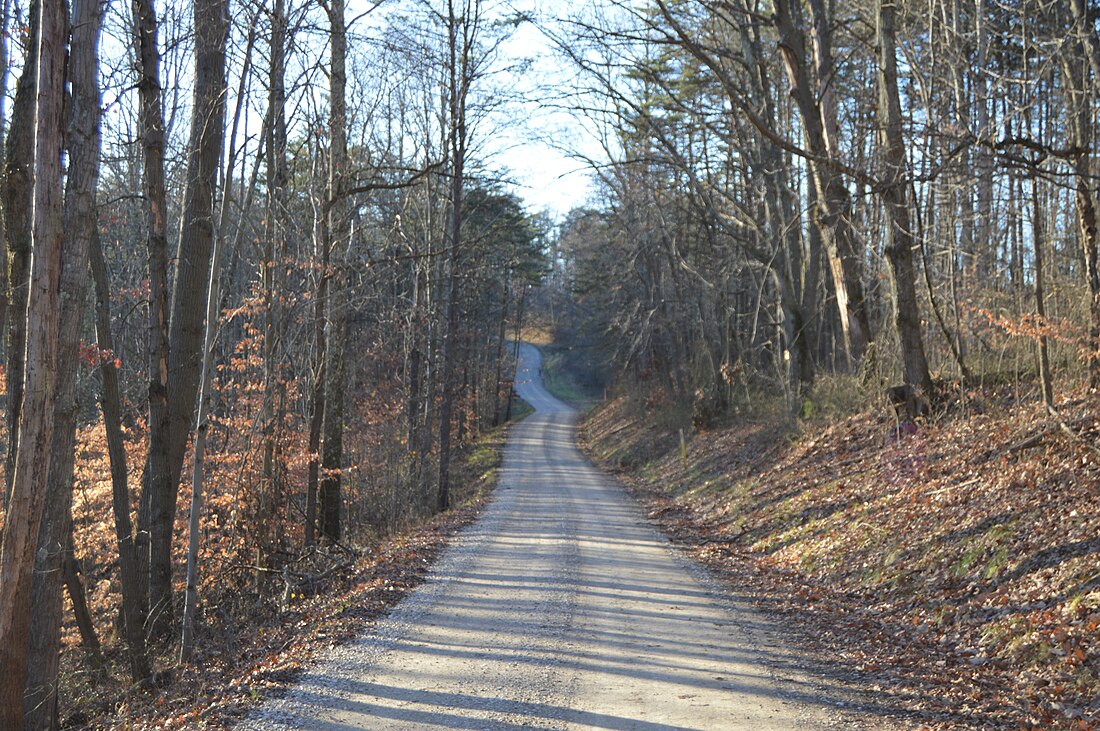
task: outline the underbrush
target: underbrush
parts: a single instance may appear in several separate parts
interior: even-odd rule
[[[1100,722],[1100,455],[1100,406],[1094,393],[1068,392],[1058,405],[1063,424],[1053,423],[1034,396],[1034,386],[1012,382],[960,393],[952,406],[912,430],[900,429],[892,412],[882,406],[837,419],[835,414],[851,401],[852,385],[841,381],[815,413],[794,428],[782,420],[740,421],[724,429],[688,434],[682,447],[679,436],[622,398],[599,407],[583,424],[581,442],[598,461],[622,473],[672,533],[693,546],[697,555],[775,608],[790,612],[838,663],[887,695],[900,714],[934,727],[1089,728]]]
[[[196,625],[195,661],[185,666],[175,662],[175,642],[151,646],[153,664],[160,669],[151,688],[132,687],[127,681],[125,649],[116,626],[117,582],[109,556],[88,555],[88,592],[97,631],[104,645],[105,667],[93,668],[86,659],[71,621],[64,629],[60,694],[62,723],[65,728],[182,729],[226,727],[263,697],[288,685],[317,652],[356,636],[371,619],[379,617],[422,581],[433,561],[456,531],[476,518],[494,486],[507,431],[504,427],[485,433],[456,454],[452,475],[454,508],[439,516],[406,519],[393,533],[359,533],[354,548],[333,545],[284,559],[288,570],[280,574],[240,561],[207,564]],[[81,538],[87,546],[112,546],[108,481],[82,484],[77,513],[103,517],[82,522]],[[206,541],[217,543],[223,520],[214,511],[205,523]],[[518,398],[513,405],[514,420],[531,409]],[[86,461],[102,455],[84,454]]]

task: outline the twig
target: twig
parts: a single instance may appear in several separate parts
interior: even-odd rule
[[[1048,435],[1053,431],[1053,425],[1047,425],[1039,432],[1006,447],[993,456],[997,458],[1037,445]]]
[[[1048,415],[1054,420],[1054,424],[1047,424],[1040,431],[1021,440],[1007,446],[982,461],[987,461],[1035,446],[1057,428],[1095,453],[1100,455],[1100,448],[1098,448],[1077,432],[1074,427],[1086,423],[1088,419],[1081,419],[1071,424],[1066,422],[1058,411],[1052,406],[1047,406]]]
[[[974,484],[980,481],[981,477],[975,477],[960,483],[951,484],[928,493],[925,493],[924,497],[930,497]]]
[[[1088,419],[1080,419],[1073,425],[1068,424],[1063,418],[1058,410],[1052,405],[1047,405],[1047,410],[1050,417],[1055,420],[1057,426],[1072,439],[1078,442],[1092,451],[1096,454],[1100,456],[1100,449],[1095,445],[1078,433],[1073,427],[1079,425],[1088,421]]]
[[[833,466],[838,467],[844,467],[864,461],[871,455],[867,454],[862,454],[836,462]]]

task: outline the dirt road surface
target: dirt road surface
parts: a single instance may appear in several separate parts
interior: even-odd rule
[[[784,646],[781,629],[720,588],[647,523],[636,504],[579,453],[573,443],[574,410],[551,396],[542,386],[540,353],[524,344],[516,389],[537,411],[512,429],[495,497],[483,516],[456,539],[426,582],[361,639],[335,649],[281,699],[267,702],[241,726],[250,729],[635,729],[787,730],[843,727],[835,710],[842,703],[821,680],[805,672],[799,655]]]

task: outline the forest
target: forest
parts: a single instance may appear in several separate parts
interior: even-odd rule
[[[290,625],[348,605],[352,578],[389,554],[420,563],[413,535],[467,505],[480,451],[513,416],[512,379],[520,339],[549,332],[561,365],[591,397],[616,396],[677,441],[685,461],[690,437],[764,419],[790,433],[842,422],[872,403],[896,441],[944,418],[970,418],[978,399],[1007,414],[1028,412],[1043,426],[997,456],[1014,455],[1053,434],[1084,454],[1095,452],[1095,400],[1100,381],[1100,150],[1100,6],[1084,0],[612,0],[533,7],[485,0],[248,0],[4,1],[0,15],[0,124],[3,136],[0,218],[4,487],[0,580],[0,728],[140,726],[162,715],[187,728],[203,709],[171,705],[184,694],[217,703],[220,685],[292,643]],[[592,180],[589,200],[565,213],[534,209],[490,140],[518,114],[566,114],[578,136],[555,142]],[[546,58],[515,58],[508,38],[532,27],[550,50]],[[1095,461],[1070,470],[1082,506],[1095,508]],[[1097,673],[1081,658],[1080,697],[1095,705]],[[1096,578],[1074,586],[1093,598]]]
[[[1053,369],[1097,385],[1098,307],[1095,132],[1097,76],[1100,70],[1095,8],[1083,2],[777,2],[765,3],[655,3],[635,12],[596,13],[558,43],[583,74],[576,93],[605,103],[583,107],[594,123],[615,131],[607,150],[611,165],[601,168],[605,207],[572,212],[561,228],[562,275],[586,300],[594,333],[609,333],[616,361],[684,407],[702,424],[721,417],[760,388],[782,392],[793,415],[808,407],[820,376],[859,372],[865,381],[902,386],[894,395],[909,417],[929,409],[950,383],[1041,370],[1049,403]]]

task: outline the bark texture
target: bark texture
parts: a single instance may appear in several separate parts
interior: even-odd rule
[[[33,593],[25,725],[33,729],[57,728],[57,686],[62,614],[62,580],[72,566],[71,516],[75,441],[79,408],[77,386],[80,338],[86,309],[89,242],[98,229],[96,198],[99,175],[100,143],[100,95],[98,79],[99,60],[98,47],[102,15],[100,0],[73,0],[69,73],[72,93],[67,138],[69,163],[63,212],[66,238],[61,267],[59,343],[56,370],[56,403],[45,504],[39,533]],[[82,584],[71,587],[78,607],[83,597]]]
[[[916,389],[920,398],[925,400],[931,397],[932,384],[924,349],[915,284],[916,279],[912,252],[917,243],[912,229],[909,205],[909,184],[897,75],[895,18],[896,10],[893,0],[880,0],[878,5],[877,28],[878,50],[878,123],[884,170],[882,196],[888,220],[885,252],[890,264],[896,290],[895,319],[900,342],[905,384]]]
[[[8,434],[5,499],[10,496],[18,447],[20,414],[23,402],[23,367],[26,345],[26,318],[30,254],[33,183],[32,175],[37,57],[32,52],[17,84],[11,122],[6,142],[3,199],[5,218],[6,256],[9,309],[7,340],[7,418]],[[40,3],[34,0],[29,7],[29,48],[36,48],[38,35]]]
[[[347,144],[346,73],[347,48],[344,0],[333,0],[329,6],[330,36],[330,158],[328,193],[328,241],[325,247],[330,251],[334,269],[328,285],[326,309],[322,471],[319,496],[319,508],[322,534],[331,540],[339,541],[342,535],[341,502],[344,413],[344,350],[346,334],[346,266],[351,233],[348,204],[346,197],[348,158]]]
[[[166,131],[162,108],[161,61],[158,39],[158,21],[153,0],[133,0],[135,46],[138,64],[139,121],[142,155],[142,183],[149,286],[149,303],[147,327],[148,384],[147,388],[149,441],[139,512],[135,555],[143,582],[138,598],[141,614],[147,614],[149,591],[149,538],[151,530],[149,506],[155,477],[167,471],[167,449],[166,434],[168,379],[168,293],[167,214],[164,163]]]
[[[60,282],[63,241],[61,157],[68,10],[64,2],[44,3],[38,18],[33,160],[33,216],[30,236],[34,250],[27,301],[27,342],[24,374],[24,405],[19,424],[20,437],[16,455],[12,492],[0,550],[0,643],[0,728],[17,729],[23,725],[23,700],[28,661],[32,587],[37,541],[47,488],[53,431],[60,304]]]
[[[150,564],[149,568],[150,618],[155,634],[161,634],[167,629],[172,599],[172,573],[171,550],[177,498],[185,451],[192,426],[201,371],[205,308],[214,236],[214,198],[223,147],[225,125],[226,51],[228,28],[228,0],[197,0],[194,6],[194,26],[196,30],[195,89],[188,152],[187,180],[169,326],[167,419],[162,433],[152,440],[162,442],[167,460],[163,470],[153,471],[149,479]]]

